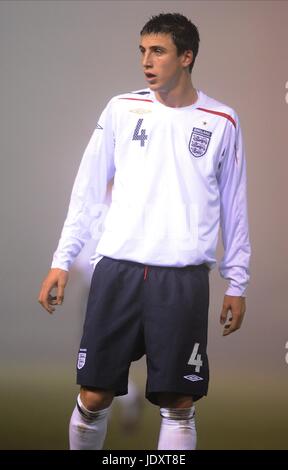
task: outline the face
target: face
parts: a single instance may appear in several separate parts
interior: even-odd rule
[[[192,51],[187,51],[179,56],[177,54],[177,49],[170,34],[162,34],[157,34],[141,35],[141,42],[139,47],[141,54],[144,73],[150,89],[157,92],[157,91],[168,92],[177,86],[183,74],[187,74],[187,66],[192,60]]]

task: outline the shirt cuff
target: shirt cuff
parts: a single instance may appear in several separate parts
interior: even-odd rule
[[[63,270],[68,272],[70,267],[70,263],[69,262],[65,262],[55,259],[54,258],[51,265],[51,269],[56,268]]]
[[[229,286],[225,293],[225,295],[233,296],[237,296],[246,297],[246,293],[244,288],[233,286]]]

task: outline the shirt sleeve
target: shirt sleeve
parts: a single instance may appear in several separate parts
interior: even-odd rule
[[[250,275],[249,270],[249,263],[251,251],[249,237],[247,207],[246,174],[246,164],[241,129],[236,115],[236,127],[230,122],[227,123],[228,131],[225,139],[226,147],[223,151],[219,164],[219,169],[218,180],[220,195],[220,217],[224,255],[220,263],[219,268],[221,276],[229,281],[229,286],[225,295],[238,296],[244,296],[246,288],[248,284]]]
[[[84,153],[73,187],[67,215],[58,245],[53,257],[52,268],[59,268],[68,271],[73,262],[86,242],[91,238],[95,219],[101,218],[101,214],[105,211],[105,203],[108,184],[113,177],[115,172],[114,159],[114,138],[111,107],[111,100],[102,113],[98,123],[95,129]]]

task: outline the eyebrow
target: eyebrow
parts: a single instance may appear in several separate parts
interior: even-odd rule
[[[168,50],[164,47],[160,45],[154,45],[152,46],[151,46],[147,49],[153,50],[158,49],[160,49],[164,51]],[[139,50],[142,51],[146,50],[145,47],[140,44],[139,46]]]

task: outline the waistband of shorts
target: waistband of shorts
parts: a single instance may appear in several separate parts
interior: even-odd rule
[[[138,266],[142,268],[148,267],[149,269],[158,270],[179,270],[188,271],[201,270],[205,270],[209,271],[210,270],[209,266],[205,263],[197,265],[190,265],[178,267],[176,266],[164,266],[147,264],[129,260],[125,260],[112,258],[105,256],[103,256],[103,259],[106,259],[116,263],[129,265],[132,266]]]

